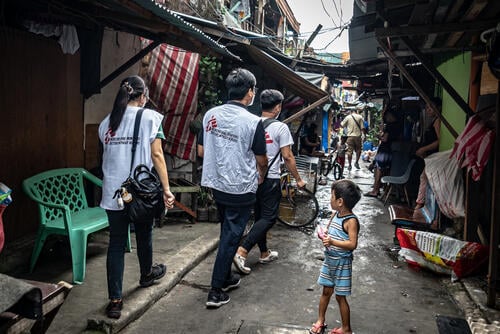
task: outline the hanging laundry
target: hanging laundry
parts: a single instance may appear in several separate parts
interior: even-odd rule
[[[166,137],[164,151],[181,159],[195,161],[196,157],[196,135],[190,131],[189,126],[197,114],[198,88],[199,78],[198,72],[199,68],[199,54],[190,52],[167,44],[162,44],[152,51],[148,72],[150,96],[164,115],[163,129]],[[144,40],[145,47],[150,41]]]
[[[465,128],[456,140],[450,158],[455,158],[460,164],[462,168],[466,167],[468,172],[471,172],[471,175],[474,181],[478,181],[488,161],[495,136],[495,132],[486,126],[486,121],[479,115],[474,115],[469,120]]]

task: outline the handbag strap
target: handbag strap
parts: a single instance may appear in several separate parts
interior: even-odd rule
[[[361,133],[363,132],[360,125],[358,123],[352,114],[351,113],[351,117],[352,117],[354,121]]]
[[[132,154],[129,175],[130,176],[131,175],[134,161],[135,153],[138,142],[138,136],[140,123],[144,109],[142,108],[137,111],[135,119],[134,130],[132,142],[132,150],[131,148]]]

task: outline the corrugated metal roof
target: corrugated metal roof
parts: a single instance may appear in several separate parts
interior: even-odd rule
[[[216,41],[204,33],[199,29],[191,24],[187,22],[174,12],[168,9],[164,6],[155,2],[154,0],[132,0],[136,3],[145,9],[149,10],[155,15],[180,29],[181,30],[193,36],[205,44],[212,47],[213,50],[224,55],[229,56],[233,58],[239,59],[239,57],[231,53],[224,45],[220,44]]]
[[[251,45],[247,45],[246,47],[250,56],[263,70],[266,74],[272,77],[293,93],[309,101],[314,102],[328,95],[329,94],[313,84],[265,52]]]

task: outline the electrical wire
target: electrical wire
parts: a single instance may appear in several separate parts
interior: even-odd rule
[[[335,26],[336,24],[335,22],[327,10],[323,1],[324,0],[321,0],[322,7],[324,11],[327,15],[332,21]]]

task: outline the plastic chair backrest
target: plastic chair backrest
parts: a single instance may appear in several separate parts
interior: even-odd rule
[[[404,174],[407,169],[408,164],[410,160],[410,154],[412,145],[411,142],[406,142],[399,141],[391,143],[391,147],[392,156],[389,176],[400,176]]]
[[[83,178],[84,169],[80,168],[65,168],[46,171],[28,178],[23,181],[23,188],[26,194],[35,201],[41,201],[53,204],[65,205],[68,206],[71,212],[78,212],[88,207],[88,203],[86,197],[84,189]],[[41,222],[43,224],[62,217],[64,212],[59,209],[50,207],[43,205],[39,205]]]
[[[415,159],[411,159],[409,163],[406,170],[402,176],[403,182],[404,183],[408,182],[408,181],[410,177],[413,166],[415,164],[416,160]]]

